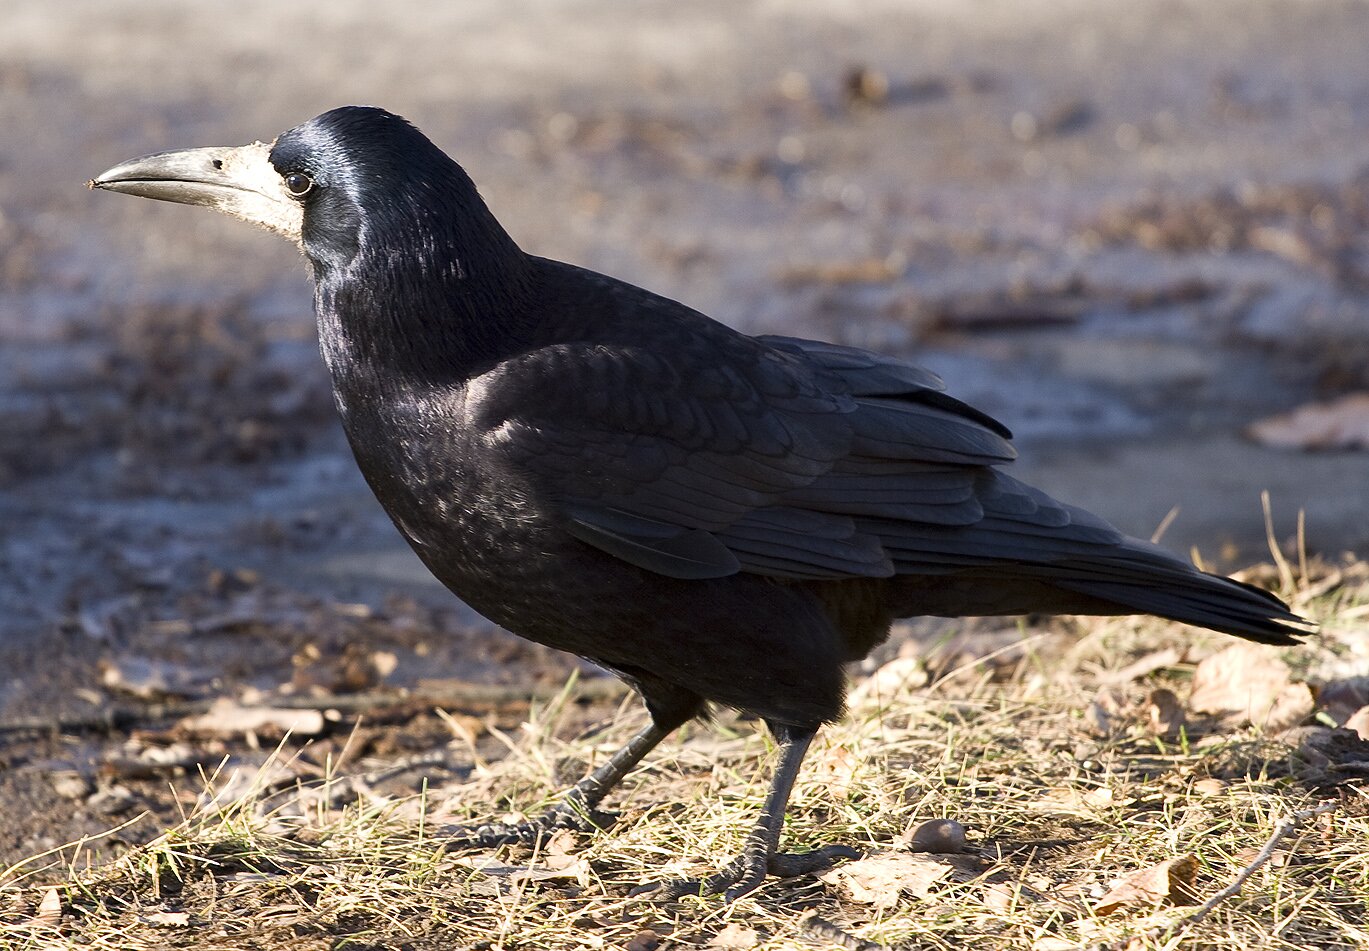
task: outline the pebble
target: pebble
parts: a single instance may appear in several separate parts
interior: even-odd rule
[[[966,847],[966,830],[962,824],[952,819],[941,818],[929,820],[922,823],[914,830],[909,840],[910,851],[948,854],[964,853]]]

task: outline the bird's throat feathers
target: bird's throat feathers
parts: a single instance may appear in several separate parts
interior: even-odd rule
[[[321,346],[330,370],[338,381],[357,372],[373,378],[394,378],[396,374],[433,383],[460,381],[502,357],[522,325],[526,279],[520,262],[466,261],[455,255],[410,254],[401,248],[384,248],[372,257],[363,250],[346,270],[315,269],[315,303]]]
[[[490,213],[472,187],[456,196],[450,211],[434,204],[432,194],[423,203],[402,192],[389,194],[386,201],[363,204],[358,208],[355,251],[347,256],[317,253],[310,246],[310,220],[306,215],[305,249],[313,267],[321,344],[333,375],[372,368],[382,376],[399,372],[437,382],[459,379],[503,355],[498,351],[517,338],[529,279],[529,261]],[[328,247],[341,249],[334,240]]]

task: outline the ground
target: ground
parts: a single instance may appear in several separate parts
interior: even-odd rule
[[[1296,451],[1251,438],[1249,426],[1270,415],[1368,390],[1369,70],[1361,53],[1369,11],[1356,2],[947,3],[652,3],[562,2],[365,5],[14,2],[0,47],[0,567],[0,808],[0,863],[16,862],[142,816],[81,850],[103,861],[156,838],[202,796],[201,772],[251,773],[269,758],[273,728],[198,731],[186,723],[219,697],[336,711],[288,755],[316,772],[410,762],[384,796],[469,777],[528,713],[527,696],[554,697],[574,672],[593,700],[564,708],[557,744],[609,718],[613,741],[624,735],[611,684],[592,670],[491,628],[427,579],[356,475],[337,426],[314,340],[303,264],[278,240],[200,211],[88,193],[80,183],[119,160],[158,149],[262,140],[335,104],[368,101],[407,115],[464,165],[524,248],[609,272],[671,295],[747,331],[809,334],[911,355],[945,375],[953,392],[1003,419],[1019,436],[1018,475],[1143,536],[1166,524],[1163,543],[1230,569],[1269,557],[1259,493],[1269,491],[1275,545],[1327,556],[1369,551],[1369,460],[1361,450]],[[525,808],[578,771],[581,753],[509,794]],[[1069,737],[1074,708],[1011,695],[1035,716],[1064,716],[1052,735]],[[875,741],[898,738],[861,717],[866,756],[904,768]],[[910,644],[996,629],[970,624],[915,629]],[[662,810],[680,788],[642,785],[632,798]],[[678,755],[704,757],[711,731],[698,729]],[[755,744],[729,760],[754,781]],[[31,879],[10,877],[17,905],[34,898]],[[481,814],[480,789],[469,789],[459,806]],[[927,731],[917,758],[945,755]],[[922,758],[918,782],[942,776]],[[670,775],[669,753],[650,772]]]

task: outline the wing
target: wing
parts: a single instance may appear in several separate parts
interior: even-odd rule
[[[672,578],[711,578],[745,571],[787,578],[885,577],[898,570],[882,537],[867,524],[873,519],[918,520],[937,525],[965,525],[983,519],[974,479],[987,465],[1013,458],[1005,429],[988,417],[944,395],[937,377],[907,363],[853,349],[786,338],[747,338],[717,324],[681,322],[650,346],[564,343],[539,348],[506,361],[470,385],[468,400],[487,449],[530,479],[576,538],[624,560]]]

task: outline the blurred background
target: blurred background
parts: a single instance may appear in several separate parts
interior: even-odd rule
[[[469,170],[499,218],[526,250],[599,269],[670,295],[743,330],[817,336],[913,356],[1019,434],[1019,475],[1144,537],[1172,517],[1162,543],[1230,568],[1268,557],[1260,493],[1269,490],[1277,539],[1292,539],[1300,510],[1312,552],[1369,549],[1369,426],[1363,393],[1369,390],[1369,6],[1359,2],[942,0],[888,2],[495,0],[432,3],[7,0],[0,40],[0,594],[0,710],[95,706],[141,679],[161,691],[190,680],[346,684],[347,671],[317,672],[355,643],[388,645],[389,660],[359,662],[356,684],[436,670],[477,680],[566,662],[490,631],[429,580],[366,491],[345,449],[316,347],[304,262],[281,240],[200,210],[86,192],[81,183],[119,160],[162,149],[266,140],[340,103],[373,103],[405,115]]]

